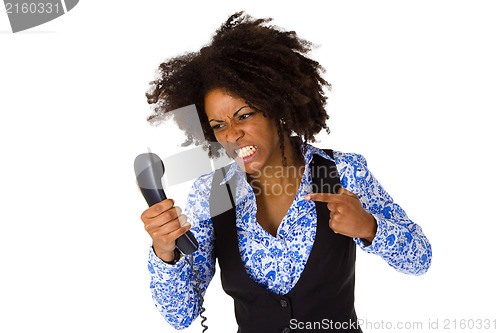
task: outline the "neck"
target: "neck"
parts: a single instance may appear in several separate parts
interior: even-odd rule
[[[279,162],[274,165],[268,165],[265,170],[256,174],[247,174],[247,180],[251,183],[254,188],[257,187],[278,185],[285,186],[292,184],[297,187],[300,183],[304,169],[305,163],[302,155],[296,156],[295,150],[293,148],[289,137],[285,137],[284,142],[284,155],[286,158],[287,166],[284,166],[282,162],[282,158],[280,158]]]

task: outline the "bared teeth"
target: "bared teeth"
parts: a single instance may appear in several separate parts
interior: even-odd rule
[[[251,155],[256,152],[256,147],[254,146],[245,146],[237,150],[236,151],[237,155],[241,158],[245,158]]]

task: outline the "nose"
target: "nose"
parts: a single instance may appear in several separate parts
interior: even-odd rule
[[[242,137],[244,133],[243,131],[238,124],[233,123],[232,121],[231,123],[228,127],[225,134],[225,140],[226,142],[235,143]]]

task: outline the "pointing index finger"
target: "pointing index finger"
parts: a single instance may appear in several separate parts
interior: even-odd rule
[[[326,203],[339,201],[339,195],[335,194],[327,193],[310,193],[305,196],[305,200],[308,200],[322,202]]]

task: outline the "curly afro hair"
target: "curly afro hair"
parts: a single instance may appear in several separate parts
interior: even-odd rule
[[[325,107],[327,98],[323,90],[324,87],[330,88],[330,84],[320,75],[325,71],[318,62],[306,57],[312,45],[309,41],[299,38],[294,31],[286,31],[268,24],[272,19],[255,19],[241,12],[234,14],[217,30],[210,43],[197,52],[192,52],[169,59],[159,65],[155,80],[150,83],[150,88],[146,94],[148,103],[152,105],[153,113],[146,119],[153,125],[159,124],[174,110],[190,105],[195,104],[203,131],[203,138],[196,132],[187,118],[183,120],[182,113],[175,113],[174,120],[187,137],[183,147],[191,144],[200,145],[207,149],[210,157],[219,156],[222,146],[218,144],[206,116],[204,106],[204,97],[211,90],[217,88],[223,89],[231,95],[245,100],[248,105],[264,111],[277,125],[284,166],[287,164],[284,155],[284,136],[298,136],[301,140],[293,140],[294,155],[298,157],[306,141],[315,142],[314,136],[323,129],[330,133],[326,123],[328,117]]]

